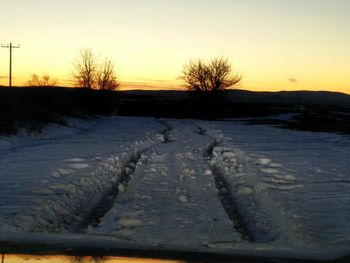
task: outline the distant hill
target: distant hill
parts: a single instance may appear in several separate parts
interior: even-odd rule
[[[344,107],[350,107],[350,95],[343,93],[336,92],[318,91],[292,91],[270,92],[255,92],[240,90],[231,90],[233,91],[228,91],[228,95],[232,101],[238,101],[247,103],[262,102],[264,103],[289,104],[320,105],[328,105]]]
[[[269,92],[259,92],[243,90],[226,90],[223,95],[227,101],[234,103],[261,104],[283,104],[314,105],[331,106],[346,107],[346,108],[350,107],[350,95],[338,92],[318,91],[291,91]],[[152,90],[148,91],[142,90],[129,90],[120,92],[125,99],[135,99],[146,100],[150,99],[155,100],[160,100],[164,99],[173,100],[183,100],[189,97],[189,91],[159,90],[156,91]]]

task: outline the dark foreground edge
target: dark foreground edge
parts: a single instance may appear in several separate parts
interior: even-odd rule
[[[347,248],[342,247],[330,248],[299,248],[268,244],[234,243],[218,244],[214,246],[191,247],[173,246],[165,244],[160,245],[144,244],[122,240],[115,237],[103,235],[49,234],[35,234],[2,232],[0,235],[0,253],[7,254],[52,255],[83,256],[119,256],[156,259],[173,259],[185,261],[216,262],[321,262],[349,262],[350,258],[345,252]]]

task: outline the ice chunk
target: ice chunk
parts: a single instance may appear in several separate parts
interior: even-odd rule
[[[289,180],[296,180],[296,177],[292,175],[286,175],[285,174],[284,179]]]
[[[158,133],[158,134],[155,135],[155,137],[156,141],[163,143],[165,142],[165,138],[163,134]]]
[[[70,185],[62,184],[52,184],[54,185],[50,185],[49,188],[53,190],[64,190],[68,188],[69,186]]]
[[[271,176],[275,177],[273,178],[284,180],[291,181],[295,181],[296,179],[296,177],[292,175],[288,175],[287,173],[287,175],[283,175],[279,174],[280,175],[275,174]]]
[[[266,165],[270,163],[271,161],[271,159],[265,158],[258,158],[256,163],[259,165]]]
[[[283,191],[292,191],[298,189],[296,188],[301,188],[304,186],[300,184],[296,184],[298,185],[270,185],[268,186],[269,188]]]
[[[57,171],[53,171],[55,172],[51,172],[51,176],[55,178],[61,178],[62,175]]]
[[[125,186],[123,184],[119,184],[118,186],[118,190],[120,193],[125,192]]]
[[[180,194],[179,199],[182,203],[187,203],[188,201],[187,196],[183,195],[181,195]]]
[[[235,153],[231,152],[224,152],[222,155],[223,159],[227,159],[231,160],[235,158],[236,154],[235,156]]]
[[[59,168],[58,171],[61,175],[65,175],[69,174],[73,172],[73,170],[68,168]]]
[[[212,175],[212,171],[208,169],[204,172],[205,177],[206,176],[211,176]]]
[[[69,165],[70,168],[75,169],[84,169],[90,166],[89,165],[88,163],[73,163]]]
[[[270,163],[270,165],[269,166],[273,168],[278,168],[282,167],[282,165],[278,163]]]
[[[233,173],[232,175],[237,178],[240,178],[245,176],[245,174],[241,172],[236,172],[238,173]]]
[[[239,187],[237,191],[237,194],[240,195],[249,195],[253,193],[253,191],[250,187],[242,186],[243,187]]]
[[[260,168],[261,172],[269,174],[274,174],[279,173],[279,170],[271,168],[261,168],[261,170]]]
[[[122,218],[117,221],[118,224],[124,227],[135,227],[140,226],[142,225],[142,221],[138,219],[128,218]]]
[[[195,170],[191,169],[189,169],[185,168],[183,171],[183,176],[182,176],[183,178],[188,177],[192,179],[194,179],[195,175]]]
[[[124,170],[126,175],[129,175],[131,173],[131,169],[128,167],[126,167],[125,170]]]

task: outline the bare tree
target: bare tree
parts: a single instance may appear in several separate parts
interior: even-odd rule
[[[116,77],[115,68],[113,61],[109,58],[105,58],[105,60],[100,64],[99,58],[95,55],[91,49],[84,49],[80,51],[80,58],[74,64],[74,70],[73,74],[75,81],[76,86],[78,87],[90,89],[116,90],[117,90],[120,84]]]
[[[91,49],[82,49],[80,52],[80,58],[74,64],[74,70],[73,75],[75,82],[76,86],[78,87],[90,89],[94,88],[94,86],[96,82],[96,73],[98,66],[98,59],[95,55]]]
[[[89,263],[87,262],[96,263],[101,263],[106,262],[107,259],[103,256],[75,256],[70,259],[70,262],[75,263]]]
[[[112,60],[109,58],[105,58],[104,62],[101,65],[97,73],[97,87],[98,89],[107,90],[117,90],[120,85],[120,83],[118,82],[114,68],[114,64]]]
[[[45,87],[52,87],[57,85],[57,79],[52,79],[48,74],[44,74],[41,76],[40,76],[36,74],[32,74],[31,77],[31,79],[26,82],[26,85],[30,86]]]
[[[208,62],[205,62],[201,60],[191,61],[187,64],[185,64],[180,78],[185,82],[185,86],[188,90],[197,91],[216,91],[223,90],[237,86],[241,81],[242,77],[239,75],[233,72],[232,67],[228,60],[224,58],[216,58]]]

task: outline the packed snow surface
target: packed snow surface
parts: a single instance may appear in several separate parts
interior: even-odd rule
[[[349,138],[335,134],[300,132],[266,126],[245,125],[236,121],[159,120],[152,118],[110,117],[91,121],[71,120],[68,127],[52,126],[39,135],[25,135],[13,137],[0,137],[0,231],[16,233],[59,233],[63,235],[112,236],[126,242],[148,244],[213,249],[245,247],[249,244],[266,244],[272,247],[282,245],[297,248],[318,248],[321,254],[326,252],[321,248],[348,248],[350,237],[350,169],[348,163],[350,149]]]

